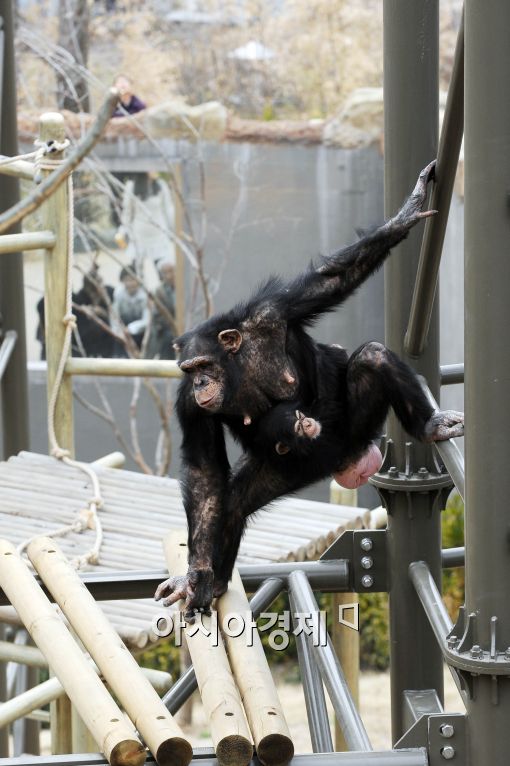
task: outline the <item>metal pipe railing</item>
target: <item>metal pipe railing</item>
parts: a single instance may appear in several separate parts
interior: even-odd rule
[[[303,631],[295,636],[301,681],[303,688],[311,741],[313,752],[334,752],[335,748],[333,744],[323,685],[312,650]],[[289,593],[289,601],[294,623],[294,616],[298,611],[293,595]]]
[[[372,747],[362,720],[354,702],[340,665],[331,644],[329,637],[326,631],[325,636],[325,645],[321,646],[312,645],[312,652],[322,678],[326,687],[349,750],[366,751],[371,751]],[[295,571],[288,577],[289,591],[298,612],[303,614],[318,615],[319,609],[306,575],[301,571]],[[313,643],[313,635],[307,635],[307,640]]]
[[[441,365],[440,370],[440,375],[441,385],[447,385],[460,384],[464,383],[464,364]]]
[[[436,182],[431,196],[430,208],[438,211],[436,216],[427,219],[421,247],[420,257],[404,345],[406,352],[413,357],[421,356],[426,344],[436,291],[441,256],[464,129],[463,115],[464,93],[464,19],[463,15],[458,35],[451,81],[448,95],[439,146],[436,173]]]

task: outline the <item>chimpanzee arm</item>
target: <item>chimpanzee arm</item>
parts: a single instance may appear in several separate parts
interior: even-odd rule
[[[213,561],[214,541],[219,532],[220,522],[223,516],[229,469],[222,424],[217,416],[203,414],[193,400],[190,386],[185,385],[181,391],[177,403],[177,411],[183,434],[181,472],[181,483],[184,503],[188,524],[188,534],[189,568],[186,577],[171,577],[160,585],[156,593],[156,599],[165,598],[165,604],[171,604],[182,598],[186,599],[186,609],[188,616],[193,613],[193,609],[203,604],[210,604],[213,592]]]
[[[325,258],[318,268],[312,268],[287,285],[280,298],[280,310],[289,322],[312,321],[318,316],[342,302],[353,292],[375,271],[383,264],[391,249],[407,236],[410,229],[423,218],[432,215],[435,211],[420,212],[427,196],[427,184],[433,177],[435,166],[435,160],[421,172],[413,192],[396,215],[374,231],[353,244]]]

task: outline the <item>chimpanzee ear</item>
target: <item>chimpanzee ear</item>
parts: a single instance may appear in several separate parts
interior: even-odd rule
[[[232,353],[237,353],[241,345],[242,341],[242,335],[240,331],[236,329],[230,329],[222,331],[218,334],[218,340],[225,350]]]

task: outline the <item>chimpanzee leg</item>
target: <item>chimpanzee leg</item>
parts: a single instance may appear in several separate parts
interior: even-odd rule
[[[372,341],[363,346],[350,357],[347,374],[347,382],[351,424],[351,431],[353,436],[373,433],[373,429],[382,424],[387,414],[388,406],[392,407],[397,417],[407,432],[412,436],[422,441],[431,442],[463,435],[464,414],[451,411],[434,411],[427,399],[413,370],[382,344]]]

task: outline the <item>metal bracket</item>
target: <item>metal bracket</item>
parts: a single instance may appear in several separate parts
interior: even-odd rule
[[[447,663],[459,671],[477,676],[481,674],[494,676],[510,676],[510,646],[498,650],[497,643],[497,636],[498,620],[497,616],[491,616],[489,625],[490,647],[485,649],[477,643],[477,623],[480,617],[475,613],[466,614],[465,606],[461,606],[459,610],[457,622],[450,632],[446,639],[446,645],[443,651]],[[497,704],[496,698],[493,704]]]
[[[388,591],[387,574],[387,561],[386,530],[350,530],[345,532],[321,555],[321,560],[346,559],[350,562],[349,588],[354,592],[362,593],[379,592],[384,592]]]
[[[445,761],[454,760],[457,766],[465,766],[467,757],[466,748],[466,718],[464,714],[452,714],[439,713],[430,715],[423,715],[403,736],[395,745],[395,749],[403,749],[419,747],[427,748],[429,766],[444,766]]]

